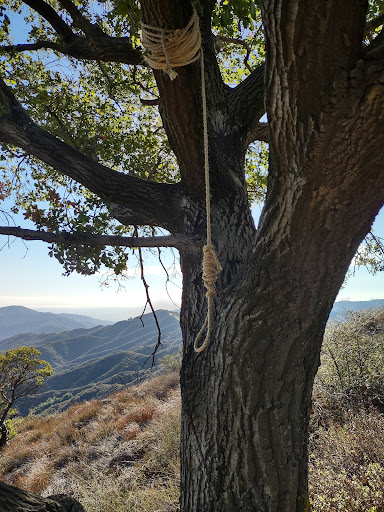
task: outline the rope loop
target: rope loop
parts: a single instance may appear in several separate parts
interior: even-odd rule
[[[203,279],[204,285],[207,290],[206,295],[208,304],[207,311],[207,315],[203,325],[200,330],[194,342],[194,350],[198,353],[203,351],[209,343],[211,334],[213,315],[213,300],[216,295],[215,284],[218,275],[222,270],[222,269],[214,248],[212,244],[208,243],[203,248]],[[204,333],[207,330],[206,336],[201,346],[198,345]]]

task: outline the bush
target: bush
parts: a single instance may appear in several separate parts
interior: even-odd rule
[[[350,312],[348,319],[341,323],[333,323],[326,329],[321,358],[321,364],[316,379],[315,386],[318,391],[342,402],[349,407],[356,405],[374,406],[380,410],[384,410],[384,309],[379,310],[366,310],[362,312]]]
[[[312,504],[312,512],[384,512],[384,417],[376,411],[372,410],[368,412],[362,411],[349,417],[343,426],[332,421],[327,429],[319,429],[311,439],[309,467],[309,485]]]
[[[175,372],[180,372],[182,361],[182,348],[180,348],[177,353],[170,354],[166,354],[160,361],[160,365],[162,369],[163,368],[166,373]]]

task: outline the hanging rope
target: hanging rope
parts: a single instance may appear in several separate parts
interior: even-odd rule
[[[210,340],[213,321],[213,300],[216,295],[215,284],[218,274],[222,269],[212,243],[211,228],[210,190],[209,169],[208,136],[207,109],[203,50],[201,46],[201,35],[199,25],[199,19],[195,10],[186,27],[182,29],[173,30],[161,29],[150,25],[142,24],[142,43],[147,53],[144,58],[153,69],[160,69],[167,73],[172,80],[177,77],[177,72],[172,68],[186,66],[200,58],[201,66],[201,83],[203,118],[204,148],[204,156],[206,204],[207,242],[203,249],[203,281],[206,289],[207,305],[207,316],[194,342],[194,352],[201,352],[206,348]],[[203,342],[199,347],[200,341],[206,329],[206,336]]]

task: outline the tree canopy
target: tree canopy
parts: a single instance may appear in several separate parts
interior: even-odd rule
[[[180,168],[158,111],[160,91],[153,74],[144,60],[140,39],[141,8],[137,1],[67,2],[25,2],[14,0],[0,6],[1,72],[5,83],[28,112],[25,124],[31,120],[62,141],[103,165],[124,174],[151,182],[173,184],[180,180]],[[152,229],[160,222],[152,218],[129,218],[130,224],[114,202],[119,200],[117,193],[103,194],[100,188],[59,169],[25,144],[21,147],[13,141],[7,142],[8,134],[3,139],[0,170],[0,201],[9,197],[13,205],[11,210],[0,210],[2,223],[12,225],[11,213],[19,212],[34,223],[37,229],[62,234],[60,238],[3,229],[4,234],[10,233],[29,239],[39,238],[52,243],[49,253],[62,263],[67,274],[75,271],[86,274],[97,272],[103,264],[119,275],[125,271],[129,252],[124,246],[130,241],[107,239],[88,235],[133,236],[133,225],[141,225],[140,233],[147,235],[157,233]],[[215,53],[222,78],[227,86],[234,89],[250,75],[261,86],[265,56],[265,42],[260,8],[257,2],[239,1],[212,3],[212,25]],[[266,190],[268,159],[268,127],[265,121],[256,124],[247,142],[245,168],[249,200],[263,202]],[[359,253],[356,263],[367,265],[375,272],[383,267],[383,245],[379,236],[370,236]],[[381,1],[371,1],[368,5],[364,44],[368,44],[380,33],[383,6]],[[160,240],[158,245],[179,244],[180,240]],[[202,13],[203,6],[197,3],[195,7]],[[265,113],[260,104],[258,113]],[[77,234],[72,239],[67,234]]]

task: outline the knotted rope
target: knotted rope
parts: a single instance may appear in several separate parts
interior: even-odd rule
[[[210,340],[213,315],[213,300],[216,295],[215,284],[218,274],[222,269],[212,243],[211,230],[210,190],[209,169],[208,136],[207,109],[203,50],[201,46],[201,36],[198,17],[195,9],[193,14],[185,28],[174,30],[163,29],[142,23],[141,27],[142,33],[142,44],[148,53],[144,58],[153,69],[160,69],[167,73],[172,80],[177,77],[177,72],[172,68],[185,66],[200,58],[201,66],[203,125],[204,141],[206,208],[207,236],[207,242],[203,249],[203,280],[206,290],[207,304],[207,313],[206,318],[194,342],[194,352],[201,352],[206,348]],[[200,347],[199,343],[206,329],[206,336]]]

